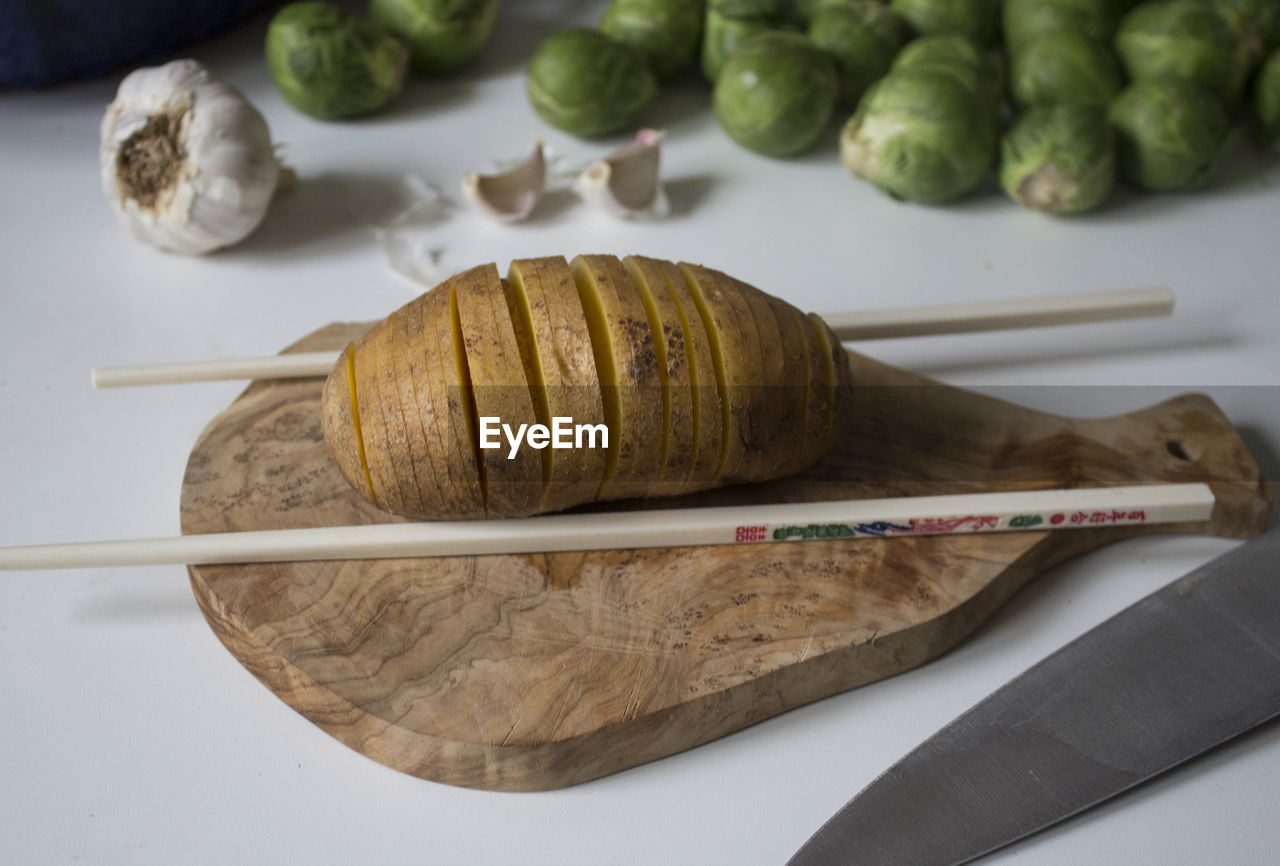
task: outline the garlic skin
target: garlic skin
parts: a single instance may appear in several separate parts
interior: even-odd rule
[[[539,139],[530,153],[525,159],[505,172],[489,175],[471,172],[464,177],[462,187],[463,195],[482,212],[502,222],[509,223],[523,220],[531,214],[546,187],[547,168],[542,143]]]
[[[262,115],[234,88],[220,81],[194,60],[177,60],[162,66],[136,70],[124,79],[101,124],[100,165],[104,192],[113,210],[136,238],[166,250],[187,254],[201,254],[239,242],[260,225],[281,177],[268,127]]]
[[[588,166],[573,183],[573,189],[585,202],[619,218],[628,219],[653,218],[665,216],[669,207],[659,174],[662,133],[651,129],[641,129],[633,142]]]

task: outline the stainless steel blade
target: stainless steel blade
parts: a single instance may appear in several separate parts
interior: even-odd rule
[[[789,866],[834,866],[838,864],[956,864],[968,861],[1080,812],[1280,714],[1280,531],[1273,531],[1240,547],[1137,602],[1018,676],[907,755],[842,808],[789,860]]]

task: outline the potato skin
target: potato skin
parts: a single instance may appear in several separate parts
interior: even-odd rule
[[[688,493],[726,484],[763,481],[799,472],[821,458],[835,440],[853,395],[849,371],[840,342],[820,319],[712,268],[634,257],[582,256],[571,267],[560,257],[518,260],[505,281],[490,264],[454,276],[397,310],[347,347],[331,370],[322,395],[322,425],[326,441],[344,477],[375,506],[407,518],[430,519],[525,516],[602,500]],[[608,423],[609,443],[600,454],[550,456],[522,441],[513,458],[505,434],[498,449],[480,448],[479,418],[494,415],[513,428],[543,423],[565,408],[581,407],[588,415],[570,423]]]

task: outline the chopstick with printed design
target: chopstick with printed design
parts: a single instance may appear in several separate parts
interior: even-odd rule
[[[1215,496],[1205,484],[1159,484],[1121,487],[1064,489],[881,499],[550,515],[517,519],[428,522],[218,533],[164,538],[0,548],[0,570],[13,570],[170,564],[204,564],[489,555],[615,549],[725,545],[1021,531],[1061,530],[1208,520]]]

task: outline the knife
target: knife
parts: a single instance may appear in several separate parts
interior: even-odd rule
[[[1135,603],[1013,679],[908,754],[837,812],[788,862],[788,866],[832,866],[848,864],[957,864],[969,861],[1054,824],[1145,781],[1280,714],[1280,531],[1272,531],[1239,547]]]

